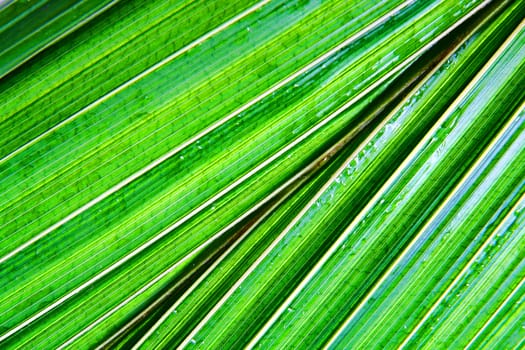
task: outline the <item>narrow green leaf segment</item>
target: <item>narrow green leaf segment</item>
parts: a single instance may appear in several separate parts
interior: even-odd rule
[[[282,0],[58,1],[0,1],[0,91],[0,349],[176,348],[231,349],[251,348],[270,349],[514,349],[524,345],[525,299],[525,77],[525,2],[480,0],[286,1]]]
[[[97,0],[81,1],[75,0],[53,1],[41,1],[10,1],[0,9],[0,35],[2,39],[0,46],[0,78],[4,76],[36,54],[67,34],[75,30],[83,24],[113,6],[119,0]]]

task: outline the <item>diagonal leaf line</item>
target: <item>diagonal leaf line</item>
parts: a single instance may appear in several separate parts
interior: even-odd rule
[[[512,185],[519,181],[524,103],[517,87],[525,22],[510,0],[473,0],[463,6],[452,1],[380,0],[378,13],[365,6],[348,18],[342,1],[288,7],[285,0],[223,1],[210,7],[194,0],[182,0],[166,6],[153,4],[133,15],[136,3],[117,12],[113,25],[146,32],[152,21],[166,22],[133,45],[123,29],[117,45],[128,45],[117,52],[140,54],[145,38],[169,38],[164,29],[177,17],[190,25],[213,8],[222,13],[197,30],[179,29],[188,39],[151,56],[76,105],[69,99],[57,107],[61,117],[48,124],[38,120],[17,133],[24,137],[0,154],[0,167],[5,169],[7,190],[0,212],[5,243],[23,233],[0,253],[0,275],[15,282],[4,290],[4,327],[0,327],[0,344],[10,347],[106,348],[220,347],[266,348],[266,342],[285,348],[315,343],[320,350],[335,349],[350,340],[408,350],[436,317],[442,327],[426,346],[460,343],[466,348],[498,346],[521,349],[522,294],[525,281],[516,245],[523,228],[511,229],[525,202],[525,192]],[[120,0],[85,0],[50,10],[57,15],[22,35],[22,43],[9,43],[1,51],[12,57],[0,73],[0,80],[21,65],[27,78],[25,62],[97,16]],[[44,92],[56,95],[90,72],[103,79],[96,69],[100,58],[113,51],[113,39],[93,49],[84,35],[56,55],[62,60],[68,52],[81,58],[25,98],[22,110],[13,99],[5,107],[30,122],[20,111],[42,110]],[[462,253],[462,240],[445,240],[453,252],[432,238],[435,226],[448,238],[450,229],[437,224],[451,212],[454,226],[458,228],[497,215],[479,242]],[[0,1],[0,31],[16,29],[24,16],[30,20],[49,0],[4,11]],[[187,66],[188,86],[179,94],[164,71]],[[121,114],[136,106],[151,112],[134,114],[119,122],[88,120],[111,110]],[[137,90],[138,104],[133,106],[134,89],[150,85],[163,87],[176,96],[169,100]],[[384,253],[392,248],[377,231],[391,227],[410,230],[409,236],[388,238],[395,244],[385,263]],[[460,297],[454,290],[467,286],[467,293],[445,318],[436,315],[450,296]],[[315,237],[327,216],[335,215],[337,231],[328,241]],[[392,306],[414,316],[406,332],[380,318],[399,318]],[[500,234],[518,232],[500,245],[485,269],[486,251]],[[426,267],[404,282],[404,264],[410,271],[415,249]],[[385,174],[373,165],[398,149],[403,152]],[[81,125],[89,130],[67,150],[68,129]],[[207,55],[209,43],[214,52],[198,61],[207,68],[201,72],[185,59],[198,51]],[[162,188],[163,172],[196,169]],[[73,236],[54,249],[44,242],[64,240],[69,232],[90,238],[78,247]],[[342,222],[331,204],[338,198],[353,215]],[[355,234],[366,249],[338,254]],[[497,119],[498,98],[508,96],[506,114]],[[248,33],[253,23],[268,19],[269,29]],[[246,54],[227,56],[230,39]],[[376,298],[385,291],[403,285],[396,297]],[[342,285],[353,296],[349,310],[340,309],[349,299],[340,293]],[[257,122],[255,127],[235,121],[246,113]],[[457,329],[453,322],[473,316],[476,322]],[[313,234],[311,243],[303,245],[303,224]],[[408,128],[396,120],[397,113],[416,125]],[[289,198],[306,183],[307,196]],[[297,265],[296,257],[307,265],[289,272],[285,265]],[[367,198],[355,207],[354,189]],[[91,220],[93,215],[107,212],[105,223]],[[379,178],[368,191],[367,172]],[[420,122],[417,115],[434,111],[432,119]],[[60,175],[74,182],[59,190]],[[256,229],[273,227],[267,240]],[[334,275],[347,259],[351,270]],[[21,98],[22,85],[6,91]],[[186,127],[182,125],[196,113],[202,116]],[[37,43],[43,32],[54,28],[52,35]],[[173,11],[184,6],[190,9],[172,18]],[[434,255],[440,268],[424,263]],[[65,261],[55,254],[73,249]],[[232,144],[222,145],[215,140],[230,137]],[[28,87],[45,72],[21,84]],[[480,263],[481,276],[469,276]],[[64,22],[75,8],[75,22]],[[111,201],[122,194],[116,211]],[[440,251],[450,255],[443,266]],[[383,213],[383,201],[394,200]],[[367,249],[380,266],[368,260]],[[104,151],[96,158],[90,157],[97,149]],[[256,119],[261,112],[274,117]],[[429,299],[424,289],[435,288]],[[242,86],[235,89],[235,73]],[[480,313],[468,309],[472,301]],[[179,114],[165,126],[170,114]],[[250,304],[263,313],[250,312]],[[195,91],[202,96],[187,100]],[[244,96],[234,96],[247,86]],[[418,303],[418,292],[427,302]]]
[[[209,97],[205,100],[203,101],[207,101],[209,98]],[[162,129],[163,127],[160,128],[160,129],[156,129],[158,130]],[[22,214],[24,213],[20,214],[18,215],[24,215]],[[49,181],[47,178],[46,181]],[[92,152],[94,152],[93,150]],[[58,176],[57,174],[56,176]],[[273,91],[273,90],[272,89],[272,91]],[[213,95],[212,94],[212,96],[213,96]],[[161,111],[162,111],[162,110],[161,109]],[[235,112],[234,111],[234,113],[235,113]],[[115,157],[115,156],[114,155],[114,157]]]
[[[294,73],[273,86],[271,88],[209,127],[157,159],[111,188],[101,194],[32,238],[9,253],[0,258],[0,265],[55,230],[127,185],[190,145],[235,117],[255,104],[318,64],[372,29],[383,23],[392,16],[415,1],[416,0],[408,0],[357,33],[353,35],[329,51]],[[298,142],[290,144],[292,147],[303,140],[307,136],[327,123],[341,113],[345,109],[351,105],[348,103],[343,106],[343,110],[337,110],[335,115],[329,117],[316,126],[311,132],[303,135]],[[385,77],[372,85],[374,88],[392,76],[405,66],[419,54],[421,50],[409,58],[401,65],[387,74]],[[351,99],[352,104],[371,90],[370,88]],[[246,17],[248,11],[254,12],[257,8],[252,8],[244,12]],[[270,0],[265,0],[263,5]],[[203,206],[208,206],[209,201]]]
[[[11,252],[0,258],[0,264],[1,264],[48,234],[109,196],[141,176],[201,137],[212,131],[207,129],[196,137],[192,138],[170,152],[159,158],[122,181],[76,210]],[[238,15],[222,25],[181,49],[169,57],[155,65],[103,97],[105,100],[150,73],[194,47],[215,34],[223,30],[230,25],[238,21],[268,3],[271,0],[264,0],[251,8]],[[53,131],[71,121],[87,110],[103,102],[103,100],[97,100],[61,123],[50,129],[29,143],[35,143]],[[0,164],[6,159],[8,158],[0,159]],[[23,151],[23,149],[19,149],[15,152]],[[22,146],[28,148],[29,144]],[[11,158],[11,155],[7,157]]]
[[[28,9],[27,9],[21,13],[16,17],[9,21],[4,25],[0,27],[0,34],[10,27],[26,17],[37,9],[38,9],[43,6],[43,4],[48,0],[43,0],[33,5]],[[0,12],[5,10],[11,5],[16,3],[16,1],[11,3],[10,3],[5,7],[0,6]]]
[[[162,238],[171,231],[182,225],[205,208],[221,197],[219,194],[218,196],[208,200],[207,204],[205,204],[191,212],[187,214],[187,216],[181,219],[183,221],[177,221],[167,229],[160,233],[161,237],[154,237],[152,242],[145,242],[146,246],[135,248],[142,250],[142,248],[146,249],[150,244],[154,244],[157,240]],[[312,130],[309,135],[304,135],[300,140],[296,140],[295,144],[290,146],[285,150],[281,150],[280,154],[277,155],[271,159],[267,160],[264,164],[260,164],[258,168],[252,171],[251,174],[246,175],[244,180],[238,180],[237,185],[241,183],[248,178],[281,156],[315,132],[317,130]],[[295,176],[267,197],[271,199],[276,193],[280,193],[283,186],[287,186],[292,182],[296,181],[296,179],[311,171],[312,165],[307,167],[296,176]],[[330,148],[330,150],[322,157],[328,158],[331,153],[335,152],[334,150],[340,147],[339,143]],[[355,129],[355,133],[359,132],[363,128],[369,123],[366,119],[364,122]],[[231,186],[230,188],[223,191],[223,195],[227,193],[236,186]],[[319,161],[311,163],[313,164],[320,163]],[[367,94],[368,92],[364,90],[363,94]],[[373,86],[369,88],[373,91]],[[353,133],[351,133],[350,137],[353,137]],[[355,98],[359,100],[359,97]]]
[[[0,164],[1,164],[17,155],[56,130],[78,118],[82,114],[94,108],[136,82],[140,80],[149,74],[159,69],[193,48],[201,44],[208,39],[261,8],[272,0],[263,0],[244,11],[190,43],[154,65],[150,67],[118,87],[107,93],[53,127],[9,154],[0,159]]]
[[[174,230],[189,220],[195,215],[211,204],[249,177],[274,160],[284,153],[289,149],[283,149],[273,157],[264,162],[240,179],[193,211],[185,217],[172,224],[154,237],[95,276],[59,299],[50,305],[24,321],[4,334],[0,336],[0,342],[1,342],[49,312],[94,283],[101,279],[145,250]],[[236,220],[229,224],[228,228],[233,227],[264,205],[269,200],[280,193],[285,189],[290,186],[305,174],[311,170],[311,166],[304,169],[282,185],[262,201],[250,208],[250,210]],[[209,244],[221,236],[225,231],[223,230],[209,239],[209,240],[196,249],[203,249]],[[286,148],[291,148],[310,136],[315,130],[310,133],[302,135],[297,142]],[[344,111],[347,108],[341,108],[337,115]],[[327,157],[324,153],[321,159]],[[369,91],[363,91],[364,95]],[[357,96],[356,100],[361,97]],[[345,106],[350,105],[348,102]],[[371,86],[370,90],[374,89]],[[182,259],[187,259],[187,256]]]
[[[525,277],[523,277],[516,287],[515,287],[505,300],[503,301],[490,317],[477,332],[471,340],[465,347],[465,349],[469,349],[473,346],[472,345],[498,314],[509,302],[521,288],[525,283]],[[522,200],[525,199],[522,196]]]
[[[274,313],[272,316],[249,343],[247,348],[252,349],[258,341],[275,322],[288,306],[321,268],[346,238],[347,236],[366,214],[368,210],[372,208],[397,177],[401,174],[403,170],[418,153],[432,136],[443,120],[445,120],[449,113],[459,101],[459,97],[449,108],[435,125],[425,136],[412,152],[398,168],[368,203],[366,207],[362,209],[349,226],[332,246],[326,252],[308,274]],[[328,187],[331,182],[336,179],[339,174],[346,168],[343,166],[336,172],[331,180],[318,193],[305,208],[306,209],[314,205],[317,200]],[[461,23],[456,23],[456,25],[440,35],[435,41],[439,40],[459,25]],[[482,9],[489,1],[480,5],[474,13]],[[370,140],[376,132],[380,130],[381,124],[375,131],[371,133]],[[356,155],[352,154],[348,159],[349,161]],[[303,211],[297,216],[301,216],[307,211]],[[366,144],[368,137],[363,144]]]
[[[256,227],[258,223],[262,221],[279,205],[286,199],[287,195],[306,181],[308,175],[321,164],[325,162],[330,154],[334,152],[333,149],[341,146],[337,144],[333,146],[295,176],[277,189],[257,204],[250,208],[250,210],[226,226],[209,239],[196,248],[186,256],[181,259],[185,261],[204,249],[218,239],[262,208],[276,197],[281,195],[256,221],[250,229],[239,239],[222,255],[218,258],[221,260],[232,250]],[[178,261],[145,285],[145,286],[84,329],[58,348],[62,348],[70,344],[84,334],[109,317],[136,297],[167,275],[182,263]],[[209,269],[211,271],[207,271],[189,288],[192,290],[204,279],[204,275],[208,274],[213,270],[213,266],[219,265],[220,261],[216,261]],[[180,297],[180,303],[189,292],[187,291]],[[104,348],[104,345],[112,340],[109,339],[97,348]]]
[[[509,213],[503,218],[501,223],[498,226],[478,249],[472,257],[466,264],[460,272],[447,288],[433,304],[410,333],[401,344],[399,348],[404,348],[434,311],[446,297],[449,292],[455,287],[468,272],[470,268],[483,253],[486,247],[488,247],[491,242],[498,232],[506,223],[505,221],[509,218],[514,215],[515,209],[519,207],[525,199],[525,194],[523,194],[516,204],[511,209]]]
[[[119,310],[156,283],[173,271],[185,261],[187,261],[219,238],[248,216],[243,216],[220,231],[215,235],[196,248],[176,263],[172,265],[122,302],[99,318],[74,336],[58,347],[57,349],[63,349],[72,344],[76,340],[91,330],[103,321]],[[199,282],[217,266],[229,253],[231,251],[238,245],[248,233],[249,231],[240,239],[235,241],[208,269],[188,290],[193,290]],[[250,230],[253,230],[256,224],[264,219],[268,213],[267,213],[257,220],[255,224]],[[105,343],[98,347],[100,349],[104,348]],[[277,202],[272,208],[277,206],[280,202]],[[186,291],[181,298],[186,294],[190,292]]]
[[[413,151],[405,161],[376,194],[369,202],[369,203],[356,217],[347,229],[340,237],[330,248],[309,273],[289,296],[277,311],[273,315],[255,337],[253,338],[248,347],[249,348],[253,347],[260,338],[266,332],[282,313],[286,308],[295,298],[311,279],[321,268],[324,264],[346,237],[353,228],[362,218],[371,207],[375,204],[390,185],[410,161],[412,157],[417,155],[418,149],[423,147],[426,142],[425,142],[433,133],[436,128],[433,128]],[[339,172],[334,175],[334,180],[339,173]]]
[[[33,52],[22,60],[17,63],[8,69],[7,71],[0,75],[0,79],[1,79],[12,71],[20,66],[44,50],[62,39],[71,33],[71,31],[82,26],[92,20],[92,19],[116,4],[119,0],[115,0],[108,3],[99,9],[82,20],[83,21],[76,22],[74,26],[67,28],[64,32],[48,42],[43,46]],[[50,23],[46,23],[45,26],[40,28],[36,31],[31,33],[30,37],[40,31]],[[2,52],[3,53],[9,50],[14,46],[18,45],[19,43],[10,47]],[[64,15],[64,13],[52,20],[54,21]],[[0,165],[4,159],[0,159]]]
[[[54,17],[36,30],[32,32],[21,40],[15,43],[8,47],[3,49],[3,51],[0,51],[0,56],[4,55],[7,52],[11,50],[18,45],[19,45],[28,39],[37,34],[55,22],[59,20],[64,16],[73,11],[78,10],[76,9],[83,4],[80,2],[73,6],[66,9],[68,10],[62,12],[57,16]],[[105,9],[119,1],[120,0],[115,0],[110,3],[93,14],[87,17],[88,20],[92,19],[94,14],[95,15],[101,10]],[[28,58],[23,61],[17,64],[19,65],[26,61]],[[39,52],[33,53],[31,57],[38,53]],[[51,44],[47,44],[43,47],[49,46]],[[66,31],[66,35],[67,33],[70,31]],[[80,22],[85,23],[86,21]]]
[[[250,216],[254,214],[264,206],[278,196],[283,196],[277,200],[275,205],[271,205],[265,215],[270,214],[273,209],[281,203],[285,199],[289,192],[293,191],[307,180],[309,175],[310,174],[325,163],[342,147],[355,137],[367,124],[366,120],[362,125],[358,126],[339,142],[332,146],[315,160],[263,199],[252,207],[244,214],[229,224],[210,239],[210,243],[220,237],[220,236],[245,220]],[[185,293],[181,298],[180,302],[182,302],[188,293]],[[201,279],[199,279],[194,286],[195,288],[200,283]],[[200,247],[196,249],[201,249]]]
[[[422,142],[429,138],[435,132],[450,113],[459,105],[461,101],[471,90],[475,85],[491,67],[491,66],[503,52],[513,38],[517,35],[518,31],[515,31],[498,50],[485,65],[456,99],[447,110],[429,133],[425,137]],[[376,283],[372,289],[362,298],[359,304],[325,345],[324,349],[328,349],[342,331],[347,324],[349,324],[366,302],[379,287],[382,282],[386,279],[388,274],[397,266],[413,245],[415,245],[417,240],[424,230],[426,226],[415,236],[411,242],[390,266],[388,270],[383,275]],[[467,180],[467,176],[474,171],[475,167],[474,165],[455,187],[436,211],[437,213],[445,206],[447,201],[456,191],[463,182]],[[483,157],[488,150],[497,140],[505,128],[504,127],[498,136],[492,140],[490,147],[485,150]],[[396,177],[402,172],[404,165],[403,163],[392,177]],[[379,195],[369,202],[370,209],[380,197]],[[365,208],[360,214],[358,218],[364,217],[364,215],[369,208]],[[482,157],[478,157],[476,165],[481,163]],[[359,221],[355,219],[351,226],[355,226]],[[382,188],[378,193],[384,192]],[[430,220],[426,223],[429,225]]]
[[[331,147],[292,178],[279,187],[248,211],[229,225],[223,230],[220,232],[225,232],[241,222],[254,213],[267,203],[277,196],[285,195],[286,196],[288,192],[292,191],[306,181],[309,175],[333,156],[369,124],[369,120],[366,120],[357,126],[338,142]],[[189,293],[185,293],[181,298],[180,303],[186,297]],[[192,288],[197,286],[202,279],[199,279]],[[272,206],[268,211],[269,212],[276,206]],[[220,235],[221,233],[216,234]]]
[[[215,196],[210,199],[183,218],[170,226],[153,238],[108,268],[45,309],[38,313],[10,331],[9,334],[13,334],[78,293],[122,265],[127,261],[140,253],[168,234],[175,229],[180,226],[228,192],[269,164],[306,139],[319,129],[337,116],[345,111],[358,100],[383,83],[412,61],[418,54],[416,53],[395,69],[391,71],[381,79],[352,99],[324,120],[268,159],[263,162]],[[241,217],[231,223],[228,227],[232,227],[237,224],[247,216],[256,211],[270,199],[281,192],[302,177],[305,173],[310,172],[310,166],[299,173],[282,185],[264,200],[254,206],[246,213]],[[333,152],[333,148],[339,145],[335,145],[327,152],[320,157],[320,159],[325,159],[327,154]],[[218,238],[225,230],[211,238],[210,242]],[[368,124],[366,120],[358,129],[362,128]],[[0,336],[0,342],[4,337]]]
[[[352,140],[369,124],[369,121],[364,121],[336,143],[326,151],[296,176],[284,185],[280,187],[283,190],[277,190],[272,194],[269,195],[270,200],[275,196],[279,195],[285,192],[276,204],[269,208],[265,215],[271,213],[281,202],[285,200],[288,195],[306,181],[308,180],[308,175],[324,164],[340,150]],[[192,293],[205,278],[209,274],[206,271],[206,276],[203,276],[196,281],[180,298],[170,309],[171,310],[175,309],[181,303]],[[146,335],[144,335],[140,342],[144,342],[158,327],[163,322],[159,320]],[[170,310],[163,319],[164,320],[170,314]],[[382,105],[379,105],[378,111],[382,110]],[[215,267],[221,262],[217,262],[214,266]],[[244,216],[253,214],[250,212]],[[264,200],[265,204],[269,200]],[[210,273],[214,268],[210,268]],[[376,114],[372,113],[372,115],[377,116]]]
[[[300,217],[304,215],[309,208],[312,207],[321,195],[328,187],[330,182],[332,182],[345,167],[343,165],[336,173],[319,191],[314,198],[310,201],[305,206],[282,232],[272,243],[258,258],[230,289],[224,296],[185,339],[181,343],[178,348],[181,349],[190,342],[193,337],[204,325],[211,318],[233,293],[244,280],[249,276],[271,251],[285,236],[288,231],[299,221]],[[397,67],[401,69],[426,50],[447,35],[468,18],[463,18],[422,48],[406,60],[402,65],[403,67]],[[491,1],[489,0],[480,5],[473,13],[477,12],[487,5]],[[345,105],[349,106],[355,102],[351,100]],[[351,159],[352,155],[348,158]]]
[[[265,220],[273,211],[277,207],[287,199],[287,195],[285,195],[274,203],[253,225],[248,232],[244,233],[242,237],[236,241],[213,263],[180,297],[142,337],[133,347],[132,350],[138,349],[158,328],[181,303],[205,280],[215,269],[221,262],[225,260],[234,249],[241,244],[251,231],[257,228],[258,224]],[[296,181],[293,185],[287,192],[289,193],[300,186],[304,181],[304,179]]]
[[[257,259],[250,267],[237,281],[228,291],[214,307],[208,313],[194,329],[192,333],[180,344],[178,348],[184,347],[196,333],[215,313],[220,307],[233,293],[246,278],[260,263],[273,247],[277,245],[284,235],[281,234],[278,238],[275,239],[272,243]],[[291,225],[290,223],[284,231],[288,230]],[[324,153],[320,158],[325,158]],[[327,153],[331,153],[330,149]],[[363,128],[363,126],[359,128]]]
[[[265,205],[276,197],[281,196],[285,197],[288,192],[292,191],[306,181],[309,174],[322,165],[342,147],[347,143],[369,123],[366,120],[363,124],[357,127],[339,142],[335,144],[290,179],[252,207],[248,211],[221,230],[201,246],[194,249],[200,250],[199,251],[221,236],[226,232],[259,210]],[[272,205],[265,214],[266,215],[270,213],[276,206],[282,202],[285,198],[280,198],[275,205]],[[107,313],[114,313],[121,307],[120,305]],[[168,269],[172,270],[180,264],[178,262]],[[201,279],[198,279],[195,285],[195,288],[199,282]],[[93,323],[101,323],[98,320]],[[185,295],[180,298],[184,299]],[[103,318],[107,318],[105,315]],[[147,284],[152,285],[153,283]]]
[[[516,119],[511,119],[507,124],[491,142],[469,170],[447,196],[431,217],[427,221],[425,225],[420,229],[418,234],[412,239],[410,243],[383,274],[381,278],[376,282],[371,290],[362,298],[357,306],[333,335],[325,348],[328,348],[330,345],[356,316],[388,277],[392,271],[396,268],[409,253],[431,224],[434,219],[439,216],[439,214],[451,201],[456,194],[477,170],[477,167],[482,164],[492,149],[498,142],[502,136]],[[462,274],[475,261],[476,254],[468,263],[451,285],[444,293],[448,292],[454,282],[458,281]],[[486,246],[492,237],[492,234],[487,240],[484,245],[479,248],[477,252],[481,252]],[[510,217],[510,213],[506,216]]]
[[[16,213],[19,215],[13,217],[5,224],[9,224],[18,218],[23,216],[45,201],[43,198],[40,203],[36,204],[31,208],[27,208],[25,212]],[[38,188],[42,187],[46,183],[63,174],[59,172],[55,172],[52,177],[48,177],[36,187],[31,190],[34,191]],[[107,163],[114,159],[118,158],[121,154],[125,154],[133,146],[129,146],[129,147],[125,149],[114,155],[105,162]],[[73,167],[76,163],[77,165],[81,162],[81,158],[71,163],[60,171],[66,171],[64,170]],[[97,150],[93,149],[84,155],[85,158],[90,155],[95,154]],[[104,163],[101,163],[91,171],[94,171],[102,167],[103,167]],[[125,138],[126,133],[131,131],[127,130],[118,138]],[[163,126],[153,131],[156,132],[161,130],[167,126]],[[20,227],[12,234],[15,234],[25,227]],[[209,100],[213,94],[208,96],[211,96],[200,102],[205,102]],[[161,113],[164,109],[169,107],[163,107],[163,109],[158,110],[157,113]],[[75,196],[76,196],[87,189],[83,189],[82,191],[76,193]],[[25,196],[29,196],[32,192],[28,192]],[[153,134],[153,133],[146,135],[146,138]],[[34,222],[30,222],[25,225],[29,225]],[[88,175],[83,175],[82,179]],[[40,168],[37,173],[41,171]],[[190,109],[191,112],[194,109]],[[5,208],[1,210],[6,210]],[[110,142],[114,142],[113,140]]]
[[[110,54],[128,44],[134,39],[142,35],[156,25],[172,15],[188,4],[182,4],[174,9],[170,10],[168,16],[157,19],[149,26],[144,27],[140,30],[127,38],[123,41],[111,47],[106,51],[104,51],[104,55],[98,56],[83,67],[82,69],[88,69]],[[50,90],[43,90],[43,95],[38,95],[24,106],[11,112],[10,115],[16,115],[29,106],[33,104],[47,92]],[[111,34],[113,36],[120,34],[128,29],[132,24],[127,25],[122,28],[120,28]],[[25,91],[18,89],[13,95],[13,99],[15,100],[23,96]],[[43,65],[42,69],[53,67],[56,63],[54,60]],[[105,39],[96,43],[96,45],[91,47],[91,49],[96,49],[109,38],[103,38]],[[31,87],[36,88],[45,83],[45,80],[39,80]],[[74,64],[75,60],[71,60],[60,68],[68,67]],[[57,87],[61,87],[68,79],[64,79],[55,84]],[[74,46],[72,50],[77,49],[81,44],[85,44],[85,40]],[[57,58],[61,58],[71,52],[67,51]],[[93,76],[97,77],[102,73],[98,72]],[[27,130],[32,130],[37,127],[34,126]],[[113,67],[113,64],[107,67]],[[80,57],[84,57],[83,53]]]

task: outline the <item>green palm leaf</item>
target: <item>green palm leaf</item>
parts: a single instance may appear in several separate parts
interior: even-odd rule
[[[525,181],[524,83],[525,56],[524,3],[508,1],[282,1],[133,1],[6,2],[0,6],[0,31],[7,39],[0,46],[0,343],[3,348],[267,348],[518,348],[523,340],[524,257],[522,208]]]

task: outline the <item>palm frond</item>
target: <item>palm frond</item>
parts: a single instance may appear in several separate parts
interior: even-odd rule
[[[524,1],[378,1],[131,1],[9,2],[0,6],[0,32],[8,39],[0,45],[0,342],[3,348],[264,348],[514,348],[523,342],[524,252],[522,215],[525,189],[524,79],[525,59]]]

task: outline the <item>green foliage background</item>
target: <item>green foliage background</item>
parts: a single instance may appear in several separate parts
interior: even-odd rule
[[[525,38],[525,1],[486,0],[262,1],[240,0],[90,1],[10,0],[0,2],[0,344],[1,349],[176,348],[230,349],[519,349],[525,347]]]

